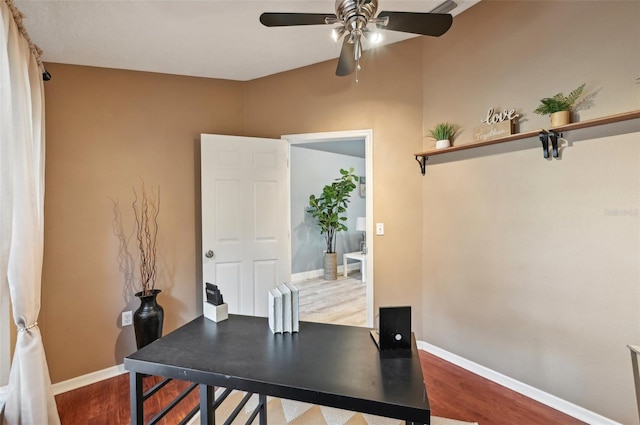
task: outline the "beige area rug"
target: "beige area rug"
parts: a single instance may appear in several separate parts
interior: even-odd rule
[[[404,421],[327,407],[283,399],[267,397],[267,417],[269,425],[404,425]],[[243,392],[233,391],[216,411],[216,423],[224,423],[225,420],[240,402],[244,396]],[[253,395],[232,424],[245,424],[258,403],[258,395]],[[478,425],[477,423],[473,423],[432,416],[431,425]],[[216,398],[225,390],[220,388],[216,393]],[[258,417],[253,421],[258,424]]]

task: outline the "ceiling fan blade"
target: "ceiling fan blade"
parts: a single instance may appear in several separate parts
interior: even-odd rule
[[[347,76],[351,74],[355,71],[356,66],[355,53],[355,43],[348,43],[348,37],[345,37],[343,43],[336,71],[336,76]]]
[[[268,12],[260,14],[260,22],[267,27],[289,26],[306,25],[315,25],[326,24],[326,18],[335,19],[336,15],[332,14],[308,13],[272,13]]]
[[[448,31],[452,24],[453,18],[451,14],[428,13],[400,12],[380,12],[378,18],[388,17],[388,24],[384,26],[378,24],[377,28],[382,29],[417,34],[437,37],[442,35]]]

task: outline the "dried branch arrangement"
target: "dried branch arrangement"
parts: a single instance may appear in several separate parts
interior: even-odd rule
[[[136,235],[140,254],[139,263],[140,276],[142,291],[142,296],[150,295],[155,288],[157,273],[157,268],[156,264],[157,254],[158,216],[160,205],[160,190],[159,186],[155,198],[149,198],[143,181],[140,200],[134,187],[134,201],[132,205],[134,211],[136,224]]]

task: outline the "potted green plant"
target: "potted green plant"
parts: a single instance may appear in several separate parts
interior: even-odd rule
[[[534,113],[542,115],[549,115],[551,118],[551,127],[555,127],[568,124],[572,121],[570,115],[572,108],[581,95],[585,86],[584,83],[572,91],[566,96],[562,93],[558,93],[552,97],[544,98],[540,100],[541,104],[534,111]]]
[[[437,124],[434,128],[429,130],[428,132],[431,137],[436,140],[436,149],[441,149],[446,148],[450,146],[453,139],[462,126],[454,123],[443,122]]]
[[[340,169],[340,177],[336,179],[330,184],[324,186],[321,195],[317,196],[313,194],[309,196],[309,207],[307,211],[316,220],[325,239],[325,244],[326,248],[324,258],[324,278],[327,280],[337,280],[336,232],[349,230],[345,224],[347,219],[346,215],[347,207],[350,201],[350,194],[355,189],[358,178],[354,173],[354,168],[352,167],[348,170]]]

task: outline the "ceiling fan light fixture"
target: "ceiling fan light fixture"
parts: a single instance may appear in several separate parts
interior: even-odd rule
[[[325,17],[325,24],[330,25],[331,25],[342,22],[335,16],[331,17]]]
[[[381,33],[376,31],[374,32],[369,32],[367,37],[370,43],[374,44],[378,44],[382,41],[383,37]]]
[[[385,27],[387,26],[389,22],[389,17],[387,16],[383,16],[385,17],[379,17],[370,19],[369,22],[374,24],[378,27]]]
[[[377,31],[373,31],[368,28],[366,28],[361,32],[370,44],[377,44],[381,42],[382,40],[382,36],[381,32]]]
[[[344,35],[345,31],[344,25],[339,27],[336,27],[332,29],[331,34],[332,39],[336,42]]]
[[[445,14],[451,11],[457,7],[458,6],[456,2],[452,0],[447,0],[435,8],[430,11],[432,13],[438,13]]]

